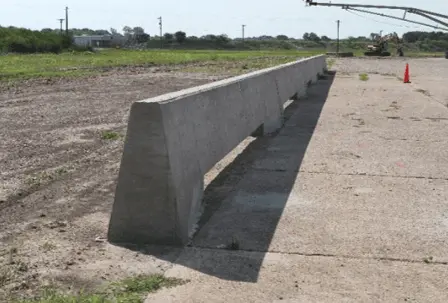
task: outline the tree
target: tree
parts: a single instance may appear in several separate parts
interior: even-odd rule
[[[145,33],[144,29],[141,27],[135,27],[132,29],[134,41],[135,41],[138,43],[145,43],[149,41],[150,37],[149,35]]]
[[[132,44],[137,43],[143,43],[147,42],[150,38],[150,36],[149,35],[145,33],[144,29],[141,27],[136,27],[132,28],[126,25],[123,29],[124,36],[126,37],[127,42]]]
[[[284,35],[279,35],[275,38],[278,40],[288,40],[289,39],[288,36]]]
[[[229,43],[230,42],[230,38],[226,35],[224,34],[222,34],[218,36],[217,35],[216,40],[217,44],[221,46]]]
[[[414,32],[409,32],[404,34],[403,37],[404,40],[409,43],[414,43],[418,41],[423,41],[423,37],[426,36],[425,33],[417,31],[412,31]]]
[[[145,33],[141,34],[135,35],[135,39],[137,42],[138,43],[145,43],[149,41],[150,40],[150,36],[151,35]]]
[[[205,36],[202,36],[201,39],[203,40],[216,41],[217,37],[216,35],[209,34]]]
[[[320,41],[320,37],[316,34],[313,32],[312,31],[309,35],[309,40],[316,42],[319,42]]]
[[[48,52],[57,53],[61,52],[65,48],[70,47],[72,42],[70,37],[64,35],[60,35],[59,30],[46,31],[35,31],[22,28],[8,27],[9,28],[0,27],[0,52],[23,53],[44,53]]]
[[[182,31],[179,31],[174,34],[176,41],[180,44],[182,44],[186,39],[186,33]]]
[[[371,33],[370,36],[371,40],[373,41],[377,40],[380,36],[378,33]]]
[[[136,36],[145,34],[145,32],[143,28],[141,27],[134,27],[132,30],[133,34]]]
[[[320,42],[321,40],[320,38],[316,33],[312,32],[310,33],[304,33],[303,38],[304,40],[316,42]]]
[[[123,29],[123,33],[126,35],[131,35],[133,34],[133,30],[132,28],[128,26],[124,26]]]
[[[165,33],[164,36],[164,40],[167,41],[171,42],[173,40],[174,36],[173,34],[169,33]]]
[[[119,35],[118,31],[114,28],[110,28],[110,32],[112,36],[116,36]]]
[[[321,39],[322,41],[327,42],[331,41],[331,40],[328,36],[324,35],[321,37]]]
[[[258,40],[271,40],[275,39],[274,37],[267,35],[263,35],[261,36],[260,37],[259,35]]]
[[[110,35],[110,32],[106,30],[96,30],[92,32],[94,33],[92,34],[97,35]]]
[[[123,32],[127,42],[132,42],[133,38],[133,30],[132,28],[128,26],[124,26],[123,28]]]

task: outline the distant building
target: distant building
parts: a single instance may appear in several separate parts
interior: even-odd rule
[[[118,35],[113,36],[111,35],[84,35],[80,36],[74,36],[74,44],[78,46],[87,47],[104,47],[104,48],[120,46],[124,45],[126,40],[124,36]]]

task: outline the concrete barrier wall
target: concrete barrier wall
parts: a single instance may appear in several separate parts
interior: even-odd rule
[[[256,130],[260,130],[264,133],[274,132],[283,125],[283,104],[294,95],[303,96],[308,84],[317,80],[318,74],[322,74],[326,68],[325,56],[317,56],[201,86],[196,87],[134,103],[131,109],[124,149],[108,234],[109,241],[117,243],[182,245],[186,243],[198,219],[202,200],[204,175],[219,161],[242,141]]]

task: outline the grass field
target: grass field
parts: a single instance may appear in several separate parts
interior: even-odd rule
[[[112,67],[136,65],[162,65],[179,64],[214,61],[243,61],[255,58],[278,58],[279,63],[284,62],[291,61],[299,57],[304,57],[318,54],[324,52],[315,50],[309,51],[183,51],[153,50],[143,51],[121,50],[105,50],[94,53],[90,52],[74,53],[64,53],[59,55],[49,54],[23,55],[8,55],[0,57],[0,80],[19,79],[24,78],[85,75],[98,72],[102,69]]]
[[[248,65],[246,69],[262,68],[292,61],[300,57],[306,57],[325,53],[324,49],[311,49],[309,50],[248,51],[220,51],[212,50],[208,51],[160,50],[148,50],[144,51],[130,50],[106,50],[95,52],[84,52],[64,53],[59,55],[51,54],[19,55],[15,54],[0,56],[0,81],[26,79],[40,77],[66,77],[81,76],[101,73],[105,69],[122,66],[137,66],[170,65],[204,62],[241,62],[241,66]],[[407,52],[406,57],[442,57],[444,53]],[[354,56],[362,56],[363,51],[355,51]],[[198,68],[194,67],[192,71],[201,71],[204,67]]]

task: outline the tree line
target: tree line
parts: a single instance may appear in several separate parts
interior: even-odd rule
[[[9,27],[0,27],[0,53],[46,53],[44,52],[58,53],[65,49],[69,48],[71,45],[71,38],[54,32],[36,31],[21,28]]]
[[[231,38],[224,34],[220,35],[189,36],[182,30],[171,33],[165,33],[162,37],[149,35],[142,27],[135,27],[125,26],[121,32],[113,28],[95,30],[87,28],[74,28],[69,30],[69,36],[57,29],[45,28],[39,31],[13,27],[0,27],[0,53],[42,53],[47,52],[58,53],[66,49],[77,47],[73,45],[73,36],[88,35],[107,35],[124,37],[125,46],[147,48],[200,49],[288,49],[311,48],[323,48],[330,49],[335,47],[335,40],[324,35],[320,36],[314,32],[306,33],[299,39],[285,35],[270,36],[264,35],[256,37],[236,38]],[[403,34],[403,39],[407,48],[423,51],[441,51],[448,50],[448,33],[440,32],[428,32],[414,31]],[[378,37],[379,33],[372,33],[368,36],[350,37],[340,40],[341,48],[350,50],[363,49]]]

